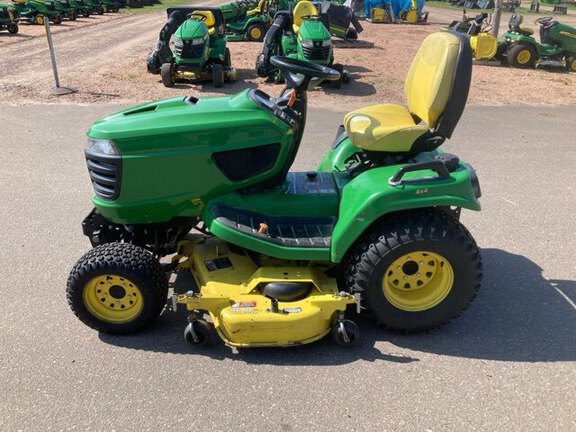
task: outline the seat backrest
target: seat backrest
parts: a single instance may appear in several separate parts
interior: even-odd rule
[[[508,24],[510,32],[519,32],[520,30],[520,25],[522,24],[523,20],[523,16],[520,14],[513,13],[511,17]]]
[[[215,23],[215,19],[213,13],[210,11],[201,10],[197,10],[192,13],[192,18],[196,18],[201,19],[203,16],[204,18],[203,22],[209,29],[214,27]]]
[[[300,26],[303,20],[302,17],[310,15],[317,16],[318,12],[316,8],[313,3],[307,0],[302,0],[298,2],[293,11],[293,24],[298,27]]]
[[[249,16],[262,13],[263,8],[265,1],[266,0],[260,0],[256,6],[252,9],[248,11],[247,11],[246,15]]]
[[[425,38],[414,58],[406,78],[404,87],[410,113],[424,122],[435,134],[446,138],[450,137],[460,118],[465,107],[471,80],[472,62],[472,53],[468,37],[459,33],[450,31],[434,32]]]

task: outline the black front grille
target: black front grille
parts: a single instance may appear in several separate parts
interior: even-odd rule
[[[0,18],[2,18],[3,19],[8,17],[8,12],[7,8],[0,8]]]
[[[204,44],[194,45],[188,45],[185,40],[184,45],[175,44],[174,49],[176,55],[184,59],[188,58],[193,59],[201,57],[204,48]]]
[[[96,195],[104,199],[113,200],[117,198],[120,192],[121,156],[108,156],[96,155],[89,153],[85,153],[89,173]]]
[[[315,42],[312,48],[301,47],[305,57],[312,60],[328,60],[330,53],[330,46],[317,46]]]

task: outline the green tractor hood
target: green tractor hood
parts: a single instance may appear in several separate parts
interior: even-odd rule
[[[187,40],[201,38],[206,38],[208,35],[208,31],[206,25],[202,22],[198,20],[194,19],[188,19],[182,23],[182,25],[175,31],[174,35],[175,38],[179,38],[183,40]]]
[[[302,40],[323,41],[332,39],[329,32],[324,25],[320,20],[312,19],[307,20],[303,21],[299,29],[298,34],[299,39]]]

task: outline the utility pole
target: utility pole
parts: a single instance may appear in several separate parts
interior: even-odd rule
[[[493,17],[492,21],[492,28],[491,32],[494,36],[498,37],[502,10],[503,0],[495,0],[495,4]]]

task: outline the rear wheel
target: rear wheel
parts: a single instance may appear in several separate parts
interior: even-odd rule
[[[84,9],[82,12],[82,16],[86,18],[90,17],[90,11],[88,9]]]
[[[97,10],[97,14],[99,15],[103,15],[106,11],[105,6],[99,6]]]
[[[513,46],[508,53],[508,60],[509,64],[513,67],[520,68],[530,68],[534,67],[536,60],[537,55],[535,49],[530,45],[522,44]]]
[[[75,10],[71,10],[73,11],[68,12],[68,18],[70,21],[74,21],[76,20],[78,16],[76,11]]]
[[[263,41],[265,35],[265,31],[264,26],[260,23],[257,23],[250,25],[246,31],[246,35],[248,40],[251,41],[259,42]]]
[[[220,64],[213,64],[212,67],[212,81],[214,86],[218,88],[222,87],[224,84],[224,70],[222,65]]]
[[[574,56],[570,56],[566,58],[566,64],[568,71],[575,72],[576,72],[576,57]]]
[[[438,211],[430,210],[393,215],[378,223],[355,243],[344,264],[344,282],[349,290],[361,293],[363,303],[379,322],[389,329],[406,332],[415,332],[429,330],[452,320],[470,305],[479,288],[482,275],[481,257],[476,243],[464,227],[452,217]]]
[[[166,87],[173,87],[175,83],[175,76],[174,65],[171,63],[164,63],[161,67],[160,73],[163,85]]]
[[[109,243],[92,249],[77,262],[69,276],[67,286],[67,296],[70,307],[77,317],[87,325],[101,332],[113,334],[123,334],[134,333],[142,330],[156,320],[165,306],[168,290],[168,282],[161,265],[153,255],[142,248],[128,243]]]
[[[51,21],[54,23],[52,24],[58,25],[62,23],[62,16],[59,14],[54,14],[56,15],[52,16]]]
[[[10,34],[17,34],[19,30],[18,24],[14,23],[11,23],[7,25],[7,29]]]

